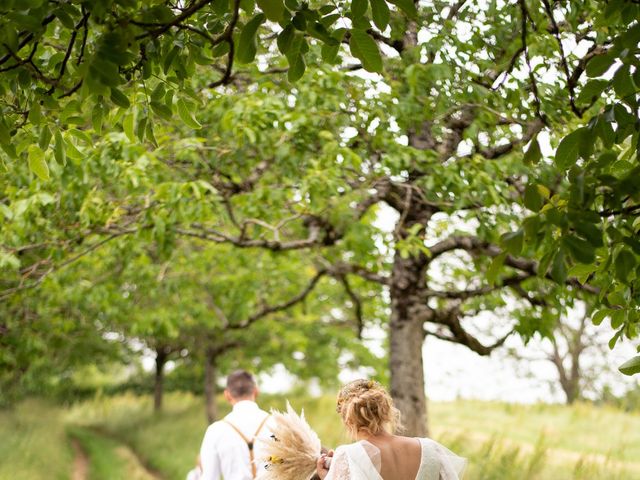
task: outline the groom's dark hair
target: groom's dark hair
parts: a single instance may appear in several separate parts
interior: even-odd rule
[[[254,378],[252,374],[245,370],[238,370],[228,375],[226,387],[230,395],[234,398],[240,398],[247,397],[253,394],[257,386]]]

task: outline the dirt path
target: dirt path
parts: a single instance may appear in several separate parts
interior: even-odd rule
[[[146,465],[144,461],[137,455],[135,451],[116,437],[98,429],[84,427],[77,430],[87,432],[78,438],[71,436],[71,442],[75,455],[71,480],[88,480],[88,474],[91,463],[91,452],[97,448],[102,451],[110,452],[111,458],[118,457],[117,463],[120,467],[119,475],[128,480],[164,480],[162,475]],[[87,438],[92,439],[90,444],[83,446],[83,442],[87,441]]]
[[[118,443],[119,445],[115,453],[129,465],[129,470],[131,473],[130,479],[134,480],[164,480],[163,475],[151,467],[144,459],[140,457],[132,447],[117,436],[106,430],[98,427],[89,428],[95,434]]]
[[[115,450],[117,455],[126,462],[128,469],[127,467],[128,478],[131,480],[163,480],[158,474],[147,469],[133,450],[123,444]]]
[[[73,437],[71,440],[72,447],[74,451],[74,458],[72,475],[71,480],[86,480],[88,471],[89,464],[89,460],[86,454],[82,448],[79,441]]]

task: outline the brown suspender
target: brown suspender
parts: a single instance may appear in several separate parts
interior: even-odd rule
[[[249,439],[233,424],[225,419],[224,422],[231,426],[239,435],[243,439],[247,445],[249,452],[250,461],[252,472],[252,478],[256,478],[257,471],[256,466],[254,460],[254,443],[259,433],[270,416],[268,414],[261,422],[252,438],[253,439]]]

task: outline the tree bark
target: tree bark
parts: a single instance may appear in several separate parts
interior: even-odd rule
[[[212,351],[207,351],[205,357],[205,383],[204,387],[205,395],[205,409],[208,422],[211,423],[215,421],[217,417],[216,392],[217,373],[216,370],[216,356]]]
[[[164,370],[168,357],[168,353],[164,347],[158,347],[156,350],[156,357],[155,361],[156,369],[155,373],[154,396],[154,411],[157,412],[161,411],[163,402],[164,384]]]
[[[424,263],[420,258],[412,257],[404,259],[396,252],[394,262],[390,292],[391,296],[390,341],[390,360],[391,394],[397,407],[401,413],[406,435],[424,437],[428,433],[426,400],[422,350],[425,335],[423,326],[425,305],[418,294],[420,288],[424,283]]]

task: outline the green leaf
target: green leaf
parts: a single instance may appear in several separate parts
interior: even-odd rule
[[[183,99],[179,99],[177,102],[178,113],[183,122],[188,126],[194,129],[199,129],[203,127],[195,118],[192,112],[186,103]]]
[[[537,164],[542,157],[540,146],[536,135],[532,140],[527,150],[524,155],[523,160],[525,164]]]
[[[640,373],[640,356],[636,356],[619,366],[619,371],[624,374],[629,376],[634,375]]]
[[[561,247],[554,256],[551,268],[551,276],[557,283],[562,284],[566,281],[567,275],[565,260],[565,256],[564,252]]]
[[[574,165],[578,158],[583,135],[586,129],[584,128],[580,128],[565,137],[560,143],[556,151],[555,160],[558,166],[563,169],[567,169]]]
[[[621,250],[616,256],[614,263],[615,273],[617,278],[624,282],[626,282],[630,274],[633,270],[636,264],[636,260],[635,256],[632,252],[625,248]]]
[[[60,131],[56,131],[55,136],[54,157],[57,163],[62,166],[66,164],[66,154],[64,141]]]
[[[602,232],[598,226],[594,224],[587,221],[579,221],[574,222],[573,226],[577,232],[591,243],[595,247],[599,247],[603,246]]]
[[[597,266],[593,264],[576,264],[569,270],[568,274],[571,276],[575,276],[579,280],[581,284],[585,284],[589,277],[597,268]]]
[[[151,108],[155,114],[169,121],[173,120],[173,113],[171,109],[166,104],[159,102],[155,101],[151,101],[150,104]]]
[[[382,72],[383,66],[382,59],[376,43],[366,31],[358,29],[351,30],[351,37],[349,42],[351,53],[362,62],[364,68],[368,71],[378,73]]]
[[[82,160],[84,157],[83,153],[79,151],[75,145],[74,146],[73,142],[68,139],[65,142],[66,149],[65,147],[66,156],[67,156],[73,160]]]
[[[606,309],[602,309],[595,313],[592,317],[592,322],[595,326],[599,326],[607,316],[608,316],[615,311],[614,310],[604,308]]]
[[[159,145],[158,144],[154,134],[153,127],[153,123],[152,125],[151,119],[149,119],[146,124],[145,133],[145,137],[155,146]]]
[[[169,72],[170,68],[179,52],[180,52],[180,48],[178,46],[174,46],[168,53],[164,59],[163,68],[165,75]]]
[[[573,235],[569,235],[562,238],[562,241],[569,251],[572,257],[577,261],[584,264],[591,264],[595,259],[595,247],[587,241]]]
[[[367,10],[368,6],[368,0],[352,0],[351,6],[351,10],[352,18],[356,18],[364,16]]]
[[[125,115],[122,124],[123,130],[130,142],[135,142],[134,125],[134,116],[131,112],[130,114]]]
[[[6,123],[4,118],[0,118],[0,144],[1,144],[5,145],[10,143],[11,141],[11,137],[9,128]]]
[[[38,103],[33,103],[30,110],[29,111],[28,115],[28,119],[32,124],[37,125],[41,122],[42,117],[40,104]]]
[[[334,46],[338,46],[339,42],[331,36],[330,32],[319,22],[308,23],[308,33],[313,37],[318,39],[327,44]]]
[[[608,80],[600,79],[591,80],[585,84],[577,98],[578,103],[590,103],[600,97],[602,93],[608,86],[610,82]]]
[[[373,20],[375,25],[382,31],[388,26],[390,19],[390,11],[388,6],[385,0],[370,0],[371,7]]]
[[[338,59],[338,57],[340,46],[338,45],[333,45],[323,44],[321,48],[321,52],[322,58],[325,62],[332,65],[336,63]]]
[[[614,61],[614,57],[607,55],[600,55],[602,56],[597,56],[591,59],[587,65],[586,72],[589,77],[597,77],[603,75],[610,68]]]
[[[261,13],[253,17],[245,26],[241,32],[236,53],[236,59],[241,64],[247,64],[253,61],[257,52],[257,32],[259,27],[265,20],[265,15]]]
[[[42,180],[47,180],[50,178],[48,165],[45,160],[45,155],[43,150],[39,146],[35,145],[30,145],[28,149],[28,163],[30,171],[36,175]]]
[[[618,69],[613,78],[612,84],[617,95],[622,99],[626,99],[634,95],[637,90],[630,72],[630,68],[628,65],[624,65]]]
[[[624,324],[626,318],[626,314],[625,310],[620,309],[622,310],[613,310],[612,314],[610,315],[611,321],[611,325],[612,329],[616,330]]]
[[[621,330],[617,332],[616,332],[614,336],[609,340],[608,345],[611,350],[614,348],[618,340],[621,338],[622,334],[622,330]]]
[[[287,57],[289,63],[288,76],[288,80],[293,83],[300,79],[303,75],[305,71],[306,67],[304,57],[300,54],[291,57]]]
[[[599,115],[596,120],[595,129],[596,135],[601,139],[603,144],[605,148],[611,148],[615,141],[615,133],[611,123],[607,121],[604,115]]]
[[[135,133],[140,142],[144,142],[146,124],[149,118],[145,115],[139,115],[136,124]]]
[[[54,11],[55,16],[59,19],[64,26],[69,29],[74,29],[75,27],[75,23],[74,21],[66,11],[62,8],[59,8]]]
[[[97,134],[101,134],[102,130],[103,118],[104,112],[101,106],[97,105],[93,108],[91,117],[92,119],[92,124],[93,128]]]
[[[118,65],[110,61],[96,57],[90,66],[89,71],[93,77],[99,81],[100,83],[109,87],[115,87],[123,82],[118,69]]]
[[[283,0],[256,0],[259,7],[264,13],[267,19],[276,22],[280,21],[282,19],[284,12],[284,5]]]
[[[517,255],[521,253],[523,245],[524,239],[524,232],[521,228],[519,230],[502,235],[501,240],[502,244],[506,249],[510,253]]]
[[[130,108],[130,102],[126,95],[121,91],[115,87],[111,87],[111,99],[113,103],[120,107],[125,108]]]
[[[416,6],[413,0],[390,0],[390,2],[398,7],[411,19],[417,19],[418,14]]]
[[[505,259],[507,255],[507,252],[504,252],[494,258],[491,263],[487,270],[486,275],[487,280],[491,285],[495,284],[498,274],[502,268],[504,264]]]
[[[530,184],[525,187],[524,198],[524,205],[529,209],[535,212],[537,212],[541,209],[544,204],[544,199],[540,193],[537,185]]]
[[[50,141],[52,137],[51,131],[47,125],[43,125],[43,126],[40,133],[39,141],[39,145],[42,150],[46,150],[48,148]]]
[[[288,24],[280,33],[277,38],[277,45],[279,50],[283,55],[287,55],[292,46],[295,36],[295,29],[292,24]]]

